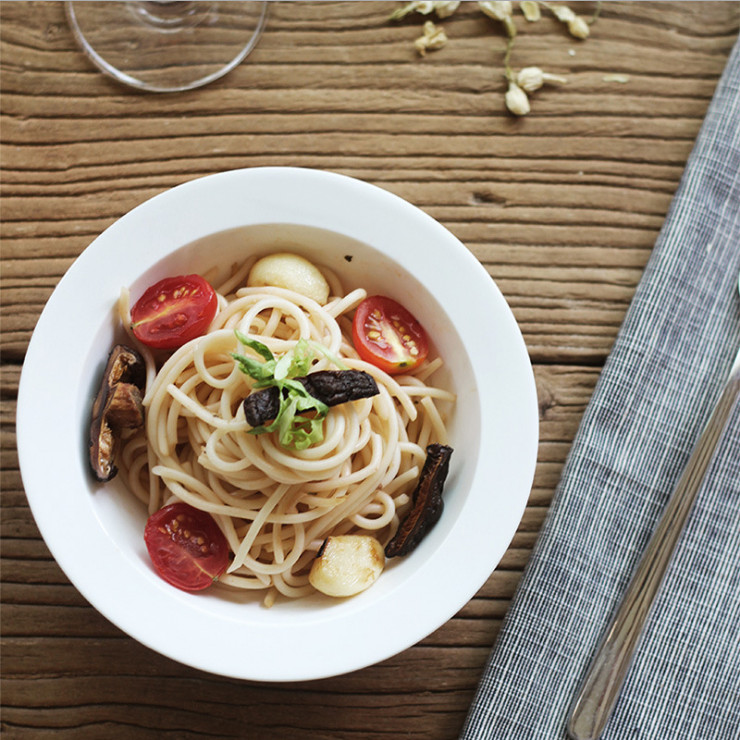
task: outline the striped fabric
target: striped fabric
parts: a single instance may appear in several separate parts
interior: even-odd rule
[[[740,344],[740,298],[737,291],[740,266],[740,45],[738,41],[719,84],[663,228],[576,436],[545,524],[482,677],[460,738],[464,740],[559,740],[567,737],[565,728],[574,697],[608,621],[720,393]],[[740,404],[736,404],[706,477],[603,739],[608,740],[736,740],[740,739]]]

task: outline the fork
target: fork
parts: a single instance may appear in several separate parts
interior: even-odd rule
[[[740,395],[740,349],[722,392],[679,481],[670,498],[595,655],[575,700],[567,729],[572,740],[598,740],[612,712],[630,666],[644,627],[706,472],[735,402]],[[740,275],[737,286],[740,292]]]

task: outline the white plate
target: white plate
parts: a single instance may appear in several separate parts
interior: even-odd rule
[[[508,305],[484,268],[456,238],[424,212],[380,188],[336,174],[293,168],[254,168],[208,176],[171,189],[137,207],[100,235],[68,270],[45,307],[29,345],[20,383],[17,432],[20,463],[27,496],[41,533],[60,566],[85,598],[114,624],[145,645],[173,659],[215,674],[262,681],[305,680],[340,674],[381,661],[413,645],[450,619],[483,585],[507,549],[526,506],[534,471],[538,438],[538,418],[534,380],[525,345]],[[450,383],[459,397],[450,427],[453,456],[442,519],[412,554],[392,561],[373,588],[347,600],[318,597],[264,608],[254,595],[228,597],[216,589],[191,595],[169,586],[152,571],[142,538],[145,512],[117,479],[103,486],[92,481],[87,464],[86,434],[92,398],[109,350],[119,334],[114,308],[122,285],[131,286],[134,294],[164,275],[202,270],[249,253],[287,246],[338,271],[348,286],[357,284],[399,299],[425,326],[448,366]]]

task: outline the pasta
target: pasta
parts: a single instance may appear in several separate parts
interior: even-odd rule
[[[148,367],[145,397],[146,426],[124,441],[119,464],[129,490],[153,512],[176,499],[212,514],[227,539],[234,558],[219,582],[226,587],[264,591],[264,602],[270,606],[278,595],[294,598],[313,593],[307,571],[328,534],[370,533],[382,543],[390,539],[408,505],[430,442],[448,443],[444,419],[455,395],[429,382],[442,363],[440,359],[426,360],[414,374],[391,376],[359,358],[351,339],[351,314],[367,294],[362,288],[346,293],[336,276],[325,270],[331,291],[325,306],[285,287],[243,287],[252,262],[248,262],[217,288],[219,310],[206,335],[183,345],[157,367],[153,353],[139,345]],[[239,343],[234,330],[258,339],[277,356],[290,351],[301,338],[320,344],[327,353],[318,352],[311,370],[334,369],[332,357],[339,358],[345,367],[371,373],[381,391],[376,396],[333,407],[324,421],[324,440],[303,450],[281,448],[274,433],[250,434],[241,404],[255,382],[241,371],[230,353],[249,354],[250,350]],[[128,293],[124,290],[118,307],[124,327],[129,325]]]

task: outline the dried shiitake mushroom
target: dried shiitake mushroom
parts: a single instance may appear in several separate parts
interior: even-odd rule
[[[442,497],[444,483],[449,471],[449,463],[453,450],[450,446],[434,443],[426,447],[427,456],[412,498],[412,507],[400,525],[397,531],[385,548],[385,555],[389,558],[408,554],[416,547],[441,517],[444,504]]]
[[[124,345],[116,345],[110,352],[100,387],[93,404],[89,436],[90,465],[95,478],[102,482],[110,480],[116,475],[115,458],[117,444],[124,429],[134,429],[143,425],[144,419],[142,396],[146,376],[144,360],[136,350]]]
[[[305,387],[309,395],[328,406],[333,406],[374,396],[380,393],[377,384],[373,377],[365,371],[354,370],[316,371],[306,376],[293,378]],[[255,428],[275,418],[280,408],[280,393],[276,386],[255,391],[246,398],[243,405],[247,422]]]

